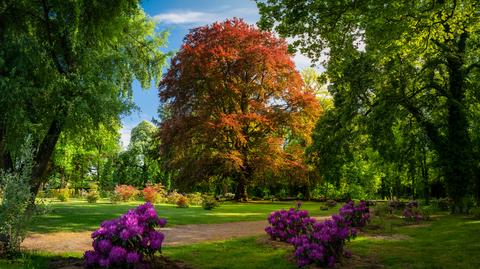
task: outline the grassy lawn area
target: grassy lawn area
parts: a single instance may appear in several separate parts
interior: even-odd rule
[[[480,268],[480,261],[477,257],[480,253],[480,220],[474,220],[466,216],[458,216],[443,213],[434,216],[434,220],[422,222],[417,225],[407,225],[397,216],[375,217],[372,223],[355,239],[346,245],[354,254],[389,268]],[[244,268],[269,268],[290,269],[297,268],[292,259],[293,247],[275,247],[265,241],[266,236],[195,244],[186,246],[164,247],[162,252],[169,258],[182,261],[197,269]],[[278,202],[276,203],[226,203],[214,211],[206,211],[198,207],[192,207],[188,209],[181,209],[168,205],[160,205],[156,208],[160,214],[167,217],[175,224],[198,223],[215,223],[229,221],[263,219],[270,211],[291,206],[293,202]],[[105,203],[92,205],[79,201],[73,201],[68,203],[56,203],[52,205],[53,211],[42,220],[44,228],[36,231],[48,232],[60,230],[71,230],[94,229],[102,219],[114,217],[137,204],[135,203],[113,205]],[[0,268],[11,269],[25,268],[30,269],[47,268],[50,260],[60,256],[49,253],[30,253],[14,262],[0,260]],[[332,212],[319,211],[319,203],[305,203],[304,208],[311,210],[312,215],[331,214]],[[81,257],[83,253],[64,253],[63,257]]]
[[[288,262],[288,257],[294,248],[286,247],[273,248],[271,245],[264,244],[256,237],[245,238],[218,242],[195,244],[187,246],[177,247],[164,247],[163,254],[174,259],[183,261],[195,268],[205,268],[218,269],[222,268],[237,269],[249,268],[254,269],[272,268],[279,269],[293,269],[297,268],[293,260]]]
[[[135,202],[112,204],[106,200],[102,200],[95,204],[90,204],[83,200],[72,199],[70,202],[53,202],[49,205],[50,209],[49,213],[38,218],[32,226],[30,231],[43,233],[63,231],[89,231],[97,229],[102,221],[117,217],[141,203],[142,202]],[[266,220],[268,214],[273,211],[285,208],[295,207],[295,201],[287,202],[253,202],[245,203],[227,202],[221,203],[220,207],[210,210],[205,210],[201,207],[197,206],[192,206],[188,208],[178,208],[174,205],[168,204],[160,204],[155,206],[159,215],[167,219],[169,225],[196,224],[219,223],[241,221]],[[306,202],[302,204],[302,208],[308,210],[312,216],[319,216],[330,215],[338,211],[339,205],[326,211],[320,209],[322,203],[314,202]]]
[[[390,220],[377,222],[380,226],[384,226],[388,233],[405,235],[406,239],[396,240],[381,240],[366,236],[360,237],[352,241],[351,246],[352,252],[373,257],[377,259],[388,268],[480,268],[480,228],[480,220],[472,220],[471,218],[463,216],[453,216],[445,214],[438,216],[436,220],[421,223],[420,225],[394,225],[404,222],[401,220]]]
[[[404,225],[401,219],[391,219],[375,220],[373,224],[382,227],[377,230],[367,230],[366,234],[358,237],[346,245],[353,253],[377,262],[388,268],[462,268],[469,269],[480,268],[480,262],[478,258],[480,254],[480,221],[461,216],[440,215],[433,221],[424,222],[419,225]],[[243,239],[204,244],[197,244],[181,247],[166,247],[164,251],[165,255],[188,263],[197,268],[203,269],[226,268],[297,268],[288,258],[293,249],[273,248],[268,245],[259,243],[257,238]],[[385,235],[385,238],[371,236],[380,234]],[[389,235],[397,235],[390,238]]]

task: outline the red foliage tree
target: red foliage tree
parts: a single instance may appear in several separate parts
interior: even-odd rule
[[[300,141],[305,147],[310,141],[310,133],[320,112],[319,104],[312,91],[305,88],[300,75],[296,70],[285,41],[277,38],[270,32],[261,31],[239,19],[232,19],[223,22],[193,29],[186,37],[180,50],[172,60],[171,65],[159,87],[159,94],[161,102],[161,120],[159,137],[161,141],[161,153],[165,158],[166,168],[173,170],[178,181],[188,184],[214,178],[230,178],[237,183],[235,196],[238,201],[246,199],[246,187],[266,172],[275,174],[288,168],[300,169],[305,166],[290,154],[286,146],[290,140]]]

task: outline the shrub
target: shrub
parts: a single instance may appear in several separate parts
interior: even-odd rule
[[[164,186],[160,183],[152,185],[147,185],[142,191],[145,201],[153,203],[160,202],[164,201],[166,193]]]
[[[70,198],[70,193],[71,193],[69,189],[67,188],[63,188],[59,189],[56,195],[56,197],[59,201],[63,202],[67,202]]]
[[[389,212],[391,214],[394,212],[392,211],[403,209],[405,207],[405,203],[401,201],[397,200],[390,200],[386,203],[388,204]]]
[[[203,198],[202,207],[206,210],[211,210],[217,207],[218,207],[219,204],[218,203],[214,197],[205,197]]]
[[[187,196],[189,203],[193,205],[197,205],[198,206],[203,204],[203,198],[201,193],[197,192],[193,193],[187,194]]]
[[[443,211],[448,211],[451,206],[452,202],[447,198],[441,198],[437,199],[433,199],[430,201],[432,205],[436,210]]]
[[[149,261],[154,257],[155,253],[160,252],[164,236],[161,232],[154,229],[157,227],[164,227],[166,223],[166,219],[160,219],[157,214],[152,204],[148,202],[133,209],[129,210],[126,214],[116,219],[104,221],[99,229],[92,233],[94,251],[86,251],[84,255],[84,260],[86,268],[94,268],[98,267],[105,268],[123,268],[142,267],[147,266]]]
[[[329,201],[328,199],[325,203],[325,205],[329,207],[333,207],[336,206],[337,202],[334,200],[329,199]]]
[[[98,185],[95,183],[91,183],[90,185],[90,189],[86,195],[87,202],[90,203],[96,203],[100,197],[98,189]]]
[[[475,219],[480,219],[480,207],[475,207],[477,208],[472,208],[470,211],[470,213],[473,217]]]
[[[406,221],[410,221],[417,222],[421,221],[423,218],[421,212],[418,207],[419,207],[419,203],[416,201],[410,201],[406,206],[403,212],[403,216]]]
[[[174,190],[175,191],[170,192],[166,198],[167,203],[173,204],[177,204],[178,199],[183,196],[183,195]]]
[[[117,185],[115,188],[115,192],[120,198],[120,200],[124,201],[128,201],[134,198],[139,192],[134,186],[128,185]]]
[[[357,206],[353,201],[346,202],[339,211],[340,216],[344,218],[348,225],[352,227],[362,227],[366,225],[370,218],[369,208],[367,207],[366,202],[362,200],[362,202],[361,200]]]
[[[392,210],[391,209],[388,205],[387,203],[379,203],[375,206],[374,210],[374,214],[381,217],[382,216],[384,216],[386,214],[391,214]]]
[[[433,210],[432,206],[423,206],[419,209],[421,216],[422,214],[423,220],[430,220],[431,218],[431,217]]]
[[[180,195],[176,203],[177,207],[182,208],[188,208],[189,206],[189,202],[187,197],[182,195]]]
[[[111,203],[115,204],[121,201],[121,198],[119,194],[114,191],[115,192],[111,192],[109,196],[109,199]]]
[[[304,210],[300,210],[301,205],[302,204],[298,203],[297,208],[291,208],[287,210],[282,209],[282,210],[272,212],[267,219],[270,226],[266,227],[265,230],[270,236],[272,240],[278,240],[286,242],[290,242],[293,238],[299,235],[306,233],[308,228],[315,220],[309,216],[308,211]]]
[[[297,260],[297,264],[301,267],[311,264],[315,264],[323,266],[333,267],[337,261],[341,260],[345,253],[344,248],[345,243],[356,236],[356,230],[351,228],[343,217],[339,215],[333,215],[331,220],[326,220],[323,222],[317,222],[312,224],[309,231],[294,238],[291,241],[295,249],[295,256]]]
[[[31,178],[31,172],[33,165],[33,153],[27,140],[27,144],[20,149],[20,154],[15,161],[14,171],[8,173],[0,169],[0,195],[2,198],[0,208],[0,256],[10,256],[19,252],[21,243],[25,237],[27,232],[27,228],[30,223],[35,212],[29,208],[34,198],[30,192],[29,182]]]

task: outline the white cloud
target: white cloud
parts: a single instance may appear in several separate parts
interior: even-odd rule
[[[215,14],[203,12],[193,11],[183,10],[185,11],[170,12],[158,14],[152,17],[155,21],[167,24],[187,24],[208,23],[215,20]]]
[[[256,22],[259,17],[258,12],[256,8],[232,8],[227,6],[223,6],[214,11],[209,12],[189,10],[175,10],[157,14],[152,17],[157,22],[169,25],[197,26],[212,23],[218,21],[223,21],[226,19],[235,17],[242,18],[248,23],[252,24]]]

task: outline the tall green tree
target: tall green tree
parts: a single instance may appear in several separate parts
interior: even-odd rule
[[[36,151],[30,185],[32,193],[36,193],[45,176],[47,165],[62,133],[68,130],[74,133],[76,129],[93,129],[100,123],[106,124],[117,120],[120,114],[128,112],[133,106],[131,86],[134,79],[139,80],[143,87],[148,87],[151,81],[159,79],[166,56],[159,48],[165,45],[166,32],[155,32],[155,23],[144,14],[138,0],[93,1],[20,0],[5,0],[0,3],[0,89],[2,98],[0,100],[0,168],[9,170],[12,166],[11,160],[26,134],[32,134]]]
[[[280,35],[297,38],[293,45],[311,57],[319,59],[323,52],[328,51],[329,57],[326,62],[327,74],[332,84],[329,88],[335,99],[335,107],[344,106],[343,117],[375,118],[381,121],[363,121],[367,124],[375,124],[378,128],[370,128],[375,135],[375,130],[390,128],[399,118],[412,117],[416,124],[427,138],[430,147],[436,151],[447,186],[448,193],[455,203],[455,211],[461,211],[463,198],[472,192],[475,179],[473,175],[474,163],[479,157],[472,152],[473,144],[469,130],[473,122],[467,117],[473,106],[479,103],[476,79],[480,71],[478,67],[480,8],[478,1],[459,0],[399,1],[341,1],[325,0],[303,1],[269,0],[257,2],[262,16],[259,25],[264,28],[274,28]],[[467,96],[476,96],[470,103]]]
[[[52,174],[53,178],[59,180],[62,187],[68,182],[74,185],[83,187],[87,186],[86,182],[90,180],[95,180],[103,186],[107,186],[111,185],[112,177],[112,170],[111,166],[115,161],[120,149],[120,134],[119,136],[120,124],[118,120],[116,123],[111,122],[109,127],[101,124],[95,129],[89,129],[73,133],[67,131],[63,133],[59,139],[52,157],[52,162],[50,174]]]

